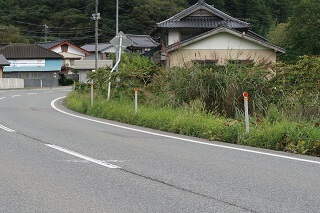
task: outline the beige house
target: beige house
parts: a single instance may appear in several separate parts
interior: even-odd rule
[[[283,49],[269,43],[266,39],[250,30],[251,26],[249,23],[236,19],[220,11],[212,6],[205,3],[204,0],[199,0],[196,4],[168,19],[157,24],[153,35],[159,35],[162,45],[160,57],[159,59],[168,67],[189,65],[198,64],[218,64],[222,65],[228,63],[274,63],[277,59],[277,52],[284,53]]]

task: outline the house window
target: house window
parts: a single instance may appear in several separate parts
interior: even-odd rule
[[[68,52],[68,45],[66,44],[62,45],[61,48],[62,52]]]
[[[183,41],[193,37],[197,35],[196,33],[181,33],[181,41]]]
[[[243,66],[247,65],[251,65],[253,62],[253,60],[228,60],[228,64],[239,65],[245,65]]]
[[[75,60],[74,59],[70,59],[70,65],[73,66],[74,66],[74,62]]]
[[[213,66],[217,64],[217,60],[194,60],[192,61],[194,65],[198,65],[208,67]]]

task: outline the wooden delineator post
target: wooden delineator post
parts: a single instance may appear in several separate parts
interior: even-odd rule
[[[245,118],[245,122],[246,132],[249,133],[249,119],[248,104],[248,98],[249,94],[246,92],[243,93],[244,100],[244,104]]]
[[[139,112],[138,111],[138,88],[134,88],[135,94],[135,113]]]

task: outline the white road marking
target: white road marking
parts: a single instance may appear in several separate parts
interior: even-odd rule
[[[36,95],[38,93],[29,93],[26,95]]]
[[[286,159],[303,162],[311,163],[320,165],[320,161],[309,160],[300,158],[286,156],[278,154],[274,154],[265,152],[252,150],[248,149],[240,148],[229,146],[210,143],[198,141],[190,139],[182,138],[179,137],[162,134],[152,132],[133,128],[114,124],[97,120],[92,119],[76,115],[63,111],[59,109],[55,106],[55,102],[61,99],[65,98],[65,96],[56,99],[51,102],[51,106],[57,111],[67,115],[71,116],[85,120],[94,122],[102,124],[119,128],[133,131],[147,134],[157,136],[173,139],[183,141],[189,142],[197,144],[205,145],[209,146],[222,148],[227,149],[240,151],[244,152],[257,154],[262,155],[269,156]]]
[[[9,132],[16,132],[16,131],[4,126],[0,124],[0,129],[2,129]]]
[[[52,93],[52,91],[47,91],[49,92],[44,92],[45,94],[50,93]]]
[[[50,144],[46,144],[46,146],[60,151],[66,153],[70,155],[72,155],[85,160],[102,166],[112,169],[120,169],[121,167],[111,164],[95,159],[81,154],[64,148],[62,147]]]
[[[12,95],[14,96],[10,96],[13,97],[20,97],[22,95]]]
[[[0,100],[3,99],[7,98],[5,97],[1,97]]]

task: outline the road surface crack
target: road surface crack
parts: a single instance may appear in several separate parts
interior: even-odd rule
[[[157,182],[161,184],[163,184],[167,186],[172,187],[179,190],[186,192],[191,193],[198,196],[203,197],[208,199],[217,201],[224,204],[238,208],[239,208],[246,211],[257,213],[257,211],[241,206],[239,206],[230,202],[226,201],[210,196],[197,192],[195,192],[191,190],[174,185],[170,183],[147,176],[134,172],[122,168],[118,170],[121,170],[125,172],[133,175],[138,176],[145,179]]]

